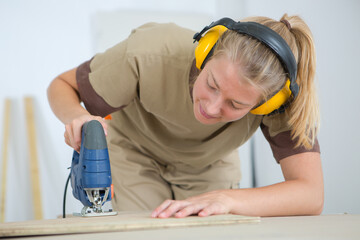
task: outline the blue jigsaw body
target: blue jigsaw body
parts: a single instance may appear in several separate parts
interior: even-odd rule
[[[101,199],[106,198],[105,189],[110,189],[106,200],[102,204],[111,200],[112,196],[112,187],[111,189],[112,182],[110,164],[109,155],[104,131],[101,124],[98,121],[94,120],[84,124],[82,128],[82,136],[80,154],[74,150],[71,167],[71,184],[73,191],[72,191],[75,198],[82,202],[83,205],[87,207],[91,207],[95,204],[90,201],[85,189],[99,189]]]

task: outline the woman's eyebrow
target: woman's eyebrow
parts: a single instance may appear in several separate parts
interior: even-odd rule
[[[210,70],[209,72],[217,88],[220,90],[220,88],[212,72]]]

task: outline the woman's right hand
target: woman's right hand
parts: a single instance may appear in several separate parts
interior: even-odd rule
[[[80,151],[81,141],[81,130],[84,123],[92,120],[96,120],[100,122],[103,128],[104,128],[105,136],[107,136],[107,125],[105,121],[102,117],[98,116],[95,116],[87,114],[86,115],[82,115],[78,117],[73,119],[72,121],[65,125],[65,131],[64,136],[66,144],[73,148],[75,150],[79,152]]]

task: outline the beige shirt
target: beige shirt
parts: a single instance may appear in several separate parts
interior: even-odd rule
[[[197,121],[194,116],[190,82],[189,77],[194,58],[195,45],[192,39],[194,32],[180,27],[174,24],[160,24],[150,23],[142,26],[133,31],[127,39],[79,66],[77,74],[80,96],[89,112],[95,115],[105,116],[111,113],[113,118],[108,125],[117,133],[140,145],[156,158],[160,162],[181,162],[197,168],[202,168],[222,158],[243,144],[250,138],[260,125],[272,147],[276,160],[307,150],[303,148],[293,149],[294,143],[290,137],[289,127],[284,113],[271,116],[262,116],[247,114],[242,119],[229,123],[220,123],[212,125],[204,125]],[[317,147],[309,151],[319,151]],[[275,140],[281,136],[281,142]]]

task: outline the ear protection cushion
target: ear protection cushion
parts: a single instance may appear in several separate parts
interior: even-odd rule
[[[272,113],[273,111],[278,109],[287,102],[291,95],[291,91],[289,87],[290,85],[290,80],[288,79],[284,87],[272,97],[270,99],[254,109],[253,108],[250,112],[253,114],[258,115],[266,115]]]
[[[199,41],[199,42],[195,50],[195,54],[196,66],[199,70],[203,68],[205,66],[203,66],[206,61],[206,60],[210,54],[209,54],[220,37],[226,30],[228,30],[225,26],[219,25],[217,25],[209,30]]]

